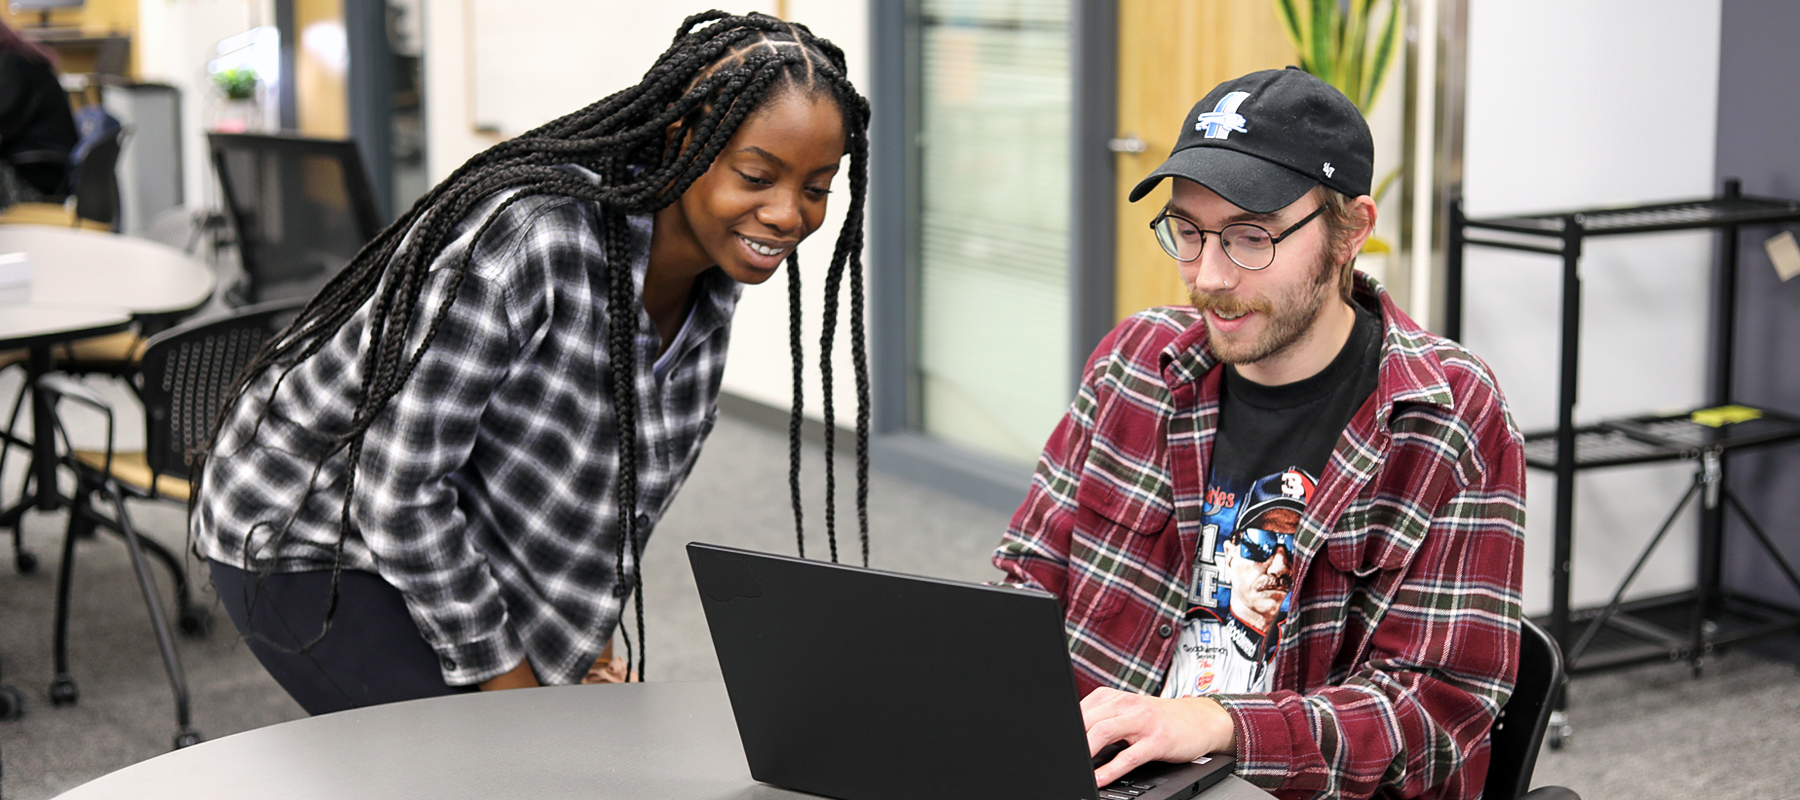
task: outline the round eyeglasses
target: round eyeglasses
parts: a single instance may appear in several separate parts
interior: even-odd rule
[[[1216,234],[1222,243],[1225,253],[1232,262],[1245,269],[1260,270],[1269,266],[1274,260],[1275,246],[1321,214],[1325,208],[1321,206],[1279,234],[1271,234],[1267,229],[1252,223],[1235,223],[1227,225],[1218,231],[1206,231],[1191,221],[1166,209],[1151,222],[1150,226],[1162,248],[1172,257],[1182,262],[1192,262],[1200,257],[1208,234]]]

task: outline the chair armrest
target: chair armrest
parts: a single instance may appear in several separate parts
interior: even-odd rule
[[[33,165],[38,164],[67,165],[69,161],[68,152],[51,149],[38,149],[16,152],[10,155],[7,160],[16,165]]]
[[[1530,791],[1519,800],[1580,800],[1580,796],[1575,792],[1565,787],[1557,786],[1543,786]]]
[[[37,377],[37,389],[48,395],[51,405],[62,399],[68,399],[89,407],[103,414],[106,421],[104,460],[103,471],[110,477],[114,455],[113,439],[115,431],[115,418],[111,404],[88,387],[63,374],[53,373]],[[60,418],[56,417],[52,421],[68,452],[71,466],[76,466],[73,458],[74,446]]]
[[[37,380],[39,390],[51,396],[52,402],[65,398],[76,401],[111,417],[113,410],[111,404],[90,388],[62,374],[47,374],[39,376]]]

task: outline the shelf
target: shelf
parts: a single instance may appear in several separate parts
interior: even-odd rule
[[[1580,236],[1597,236],[1695,229],[1800,220],[1800,202],[1775,199],[1740,196],[1736,197],[1666,203],[1611,209],[1591,209],[1582,211],[1466,220],[1466,227],[1533,235],[1561,237],[1572,220]]]
[[[1624,603],[1568,668],[1570,674],[1588,673],[1651,661],[1690,660],[1705,654],[1694,650],[1692,629],[1695,594],[1690,591]],[[1725,594],[1712,603],[1713,614],[1703,622],[1703,648],[1709,649],[1776,633],[1800,630],[1800,611],[1752,598]],[[1570,615],[1571,634],[1578,637],[1601,612],[1600,608],[1573,610]],[[1549,625],[1549,618],[1542,618],[1540,624]]]
[[[1575,429],[1576,470],[1695,458],[1705,449],[1732,450],[1800,440],[1800,418],[1762,409],[1760,418],[1715,426],[1706,425],[1693,421],[1693,411],[1662,415],[1649,415],[1601,422]],[[1526,462],[1529,467],[1554,471],[1557,465],[1556,430],[1529,432],[1524,435]]]

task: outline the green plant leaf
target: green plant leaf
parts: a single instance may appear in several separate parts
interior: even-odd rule
[[[235,67],[222,70],[213,74],[212,79],[215,85],[228,99],[235,100],[249,99],[254,97],[258,78],[257,73],[252,69],[241,67]]]
[[[1379,204],[1396,180],[1400,175],[1402,171],[1402,167],[1395,167],[1386,174],[1378,183],[1372,196],[1375,202]]]
[[[1313,0],[1311,11],[1311,29],[1308,43],[1309,57],[1314,65],[1307,70],[1327,83],[1337,85],[1339,65],[1335,62],[1336,44],[1341,28],[1339,10],[1335,0]]]
[[[1370,0],[1352,0],[1348,13],[1344,16],[1341,40],[1338,57],[1338,73],[1340,77],[1337,86],[1355,104],[1362,90],[1365,76],[1363,55],[1365,51],[1368,4]]]
[[[1378,96],[1387,71],[1391,64],[1399,36],[1400,23],[1404,13],[1404,6],[1396,0],[1387,0],[1388,16],[1386,23],[1374,49],[1370,54],[1367,70],[1369,79],[1366,90],[1366,98],[1358,103],[1359,108],[1363,109],[1365,114],[1373,105]]]
[[[1305,43],[1308,37],[1302,26],[1302,20],[1299,15],[1301,11],[1295,7],[1295,0],[1274,0],[1274,4],[1277,15],[1291,43],[1300,55],[1304,63]],[[1303,62],[1302,67],[1306,66]]]

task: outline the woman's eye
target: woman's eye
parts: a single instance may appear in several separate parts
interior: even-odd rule
[[[829,188],[823,187],[810,186],[805,188],[806,192],[816,198],[826,198],[831,192]]]
[[[737,173],[747,182],[755,186],[771,186],[773,182],[765,178],[741,172]]]

